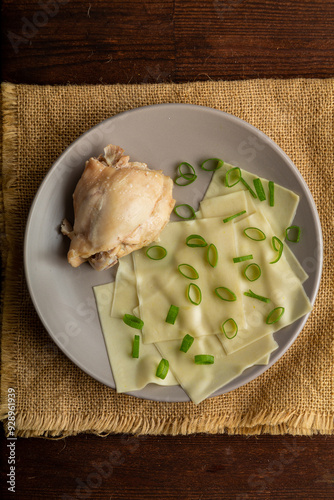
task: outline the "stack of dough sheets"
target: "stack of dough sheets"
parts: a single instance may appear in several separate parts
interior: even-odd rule
[[[167,254],[162,260],[150,260],[146,254],[147,248],[136,251],[120,260],[115,282],[94,287],[99,316],[117,391],[130,392],[141,389],[150,383],[167,386],[180,384],[193,402],[197,404],[237,377],[247,368],[257,364],[268,364],[272,352],[278,347],[273,334],[308,313],[312,309],[303,287],[307,275],[289,247],[285,245],[281,258],[272,265],[277,254],[272,245],[273,235],[284,241],[286,227],[291,225],[300,199],[296,194],[275,184],[275,205],[271,208],[268,202],[254,198],[240,181],[231,188],[225,186],[225,174],[232,166],[225,163],[214,175],[194,220],[179,222],[170,222],[160,235],[159,245],[167,249]],[[216,267],[211,267],[206,258],[207,247],[188,247],[185,238],[194,234],[202,236],[208,244],[213,243],[217,248],[218,262]],[[199,305],[192,304],[186,294],[189,283],[199,285],[203,299]],[[255,281],[248,281],[244,275],[245,266],[254,262],[261,267],[261,277]],[[229,339],[222,332],[221,325],[231,317],[238,326],[237,336]],[[124,314],[133,314],[143,320],[144,326],[140,332],[122,322]],[[244,230],[250,227],[260,228],[267,238],[257,242],[245,236]],[[178,266],[185,263],[193,266],[198,274],[198,279],[189,279],[178,272]],[[156,377],[156,370],[161,358],[169,360],[169,370],[165,380]],[[276,307],[284,307],[284,313],[280,320],[271,324],[266,323],[267,315]],[[194,355],[207,354],[214,356],[214,363],[210,365],[195,365]],[[236,298],[232,301],[221,300],[214,291],[220,287],[231,290]],[[174,325],[165,322],[171,304],[180,308]],[[186,333],[194,337],[194,342],[186,354],[179,349]],[[140,336],[140,358],[132,358],[132,347],[135,334]],[[256,176],[241,170],[242,176],[250,186]],[[258,296],[269,298],[269,303],[243,294],[250,290]],[[234,263],[233,257],[253,255],[251,260]],[[244,213],[224,224],[223,219],[240,212]],[[268,180],[261,179],[267,193]]]

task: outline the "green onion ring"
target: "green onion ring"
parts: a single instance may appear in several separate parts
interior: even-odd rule
[[[254,198],[257,198],[257,196],[253,189],[252,189],[243,177],[242,176],[240,180],[242,183],[247,189]]]
[[[195,210],[190,205],[186,204],[182,204],[175,206],[174,211],[174,213],[179,217],[184,220],[190,220],[195,218],[196,217]],[[183,216],[178,213],[178,209],[181,207],[186,207],[189,211],[191,215],[190,215],[187,217]]]
[[[193,337],[188,334],[186,334],[183,339],[179,350],[185,353],[189,350],[194,341],[194,337]]]
[[[203,354],[201,355],[195,355],[194,359],[195,363],[195,364],[202,365],[207,365],[214,364],[214,356],[212,355],[207,355]]]
[[[175,322],[179,311],[179,307],[175,306],[176,305],[171,305],[168,312],[165,322],[174,325]]]
[[[268,185],[269,191],[269,204],[272,208],[274,206],[275,202],[275,185],[273,181],[269,181]]]
[[[135,358],[139,358],[139,354],[140,340],[140,336],[138,335],[134,335],[133,345],[132,352],[132,357]]]
[[[238,328],[237,324],[233,318],[229,318],[223,323],[222,323],[221,327],[222,331],[226,337],[228,339],[232,339],[236,336],[238,332]],[[225,324],[227,323],[230,322],[233,324],[235,333],[234,332],[233,336],[228,336],[226,331],[225,328]]]
[[[269,313],[266,319],[266,324],[270,325],[275,323],[279,321],[283,315],[285,311],[285,308],[283,307],[276,307]],[[271,320],[271,317],[277,312],[275,311],[279,311],[280,309],[280,314],[275,318],[277,319]]]
[[[260,229],[256,227],[249,227],[245,228],[243,232],[244,232],[245,236],[254,241],[262,241],[266,239],[266,236],[264,232]],[[250,230],[257,231],[263,237],[259,238],[255,238],[246,233]]]
[[[273,236],[272,239],[272,243],[274,250],[278,252],[278,256],[277,257],[274,261],[270,262],[270,264],[277,263],[280,259],[282,255],[283,251],[283,244],[281,240],[275,236]],[[279,248],[276,247],[276,241],[279,245]]]
[[[186,263],[183,263],[178,266],[178,270],[182,276],[186,277],[185,278],[193,280],[194,279],[198,279],[199,277],[199,275],[196,269],[192,266]],[[189,276],[183,272],[182,272],[181,268],[184,266],[187,267],[192,273],[193,271],[193,276]]]
[[[144,323],[141,319],[133,315],[129,314],[124,314],[123,318],[123,322],[127,325],[129,326],[141,330],[144,324]]]
[[[186,245],[190,247],[204,247],[208,245],[204,238],[200,235],[194,234],[190,235],[186,238]],[[191,243],[192,240],[194,240],[198,242]]]
[[[247,255],[233,258],[233,262],[236,263],[244,262],[244,261],[253,259],[253,255],[251,254],[249,255]]]
[[[206,256],[207,261],[211,267],[215,268],[217,266],[218,260],[218,251],[216,247],[212,242],[208,247],[207,249]]]
[[[169,368],[169,364],[168,360],[164,359],[161,359],[156,371],[156,376],[162,379],[165,379],[167,375]]]
[[[247,280],[251,281],[251,282],[255,281],[260,278],[262,271],[261,273],[261,269],[259,265],[255,263],[252,263],[247,265],[243,272],[243,274]],[[252,267],[254,267],[258,270],[258,274],[252,279],[247,275],[247,270]]]
[[[266,200],[266,196],[264,190],[261,179],[259,178],[257,178],[253,180],[253,183],[258,197],[260,201],[262,201]]]
[[[149,247],[146,252],[146,256],[152,260],[162,260],[167,254],[167,250],[163,247],[158,245],[154,245],[150,247]],[[153,250],[155,251],[152,253],[156,253],[159,255],[156,257],[152,257],[154,256],[150,255],[152,249]]]
[[[271,302],[270,301],[270,299],[266,297],[259,295],[256,294],[249,289],[249,291],[248,292],[244,292],[244,295],[261,301],[267,303]]]
[[[190,283],[187,289],[187,297],[191,303],[195,305],[199,305],[201,303],[202,299],[202,294],[201,290],[196,284],[192,283]],[[194,301],[191,297],[191,290],[194,289],[198,296],[198,300],[196,301]]]
[[[218,287],[214,290],[217,297],[221,299],[222,300],[230,302],[238,300],[234,292],[228,288],[226,287],[221,287],[223,286],[219,287]],[[233,297],[231,298],[224,298],[219,292],[220,290],[225,291],[226,291]]]
[[[241,171],[239,167],[233,167],[227,171],[225,177],[225,181],[226,187],[228,187],[230,188],[236,185],[241,179]],[[230,184],[229,181],[229,176],[234,172],[238,173],[238,176],[236,181]]]
[[[286,228],[286,237],[287,241],[297,243],[295,242],[299,242],[300,238],[301,231],[300,227],[296,225],[293,225]],[[291,239],[288,234],[290,230],[296,230],[297,232],[296,238],[295,239]]]
[[[210,172],[215,171],[219,169],[224,165],[224,161],[218,158],[210,158],[202,162],[202,163],[200,166],[200,167],[202,170]],[[208,169],[204,167],[205,163],[209,162],[210,161],[216,161],[217,163],[215,167],[211,169]]]
[[[230,221],[239,216],[244,215],[242,214],[246,213],[246,210],[242,210],[244,211],[240,211],[240,212],[228,217],[224,219],[223,220],[224,223],[226,223]]]
[[[197,178],[194,167],[190,164],[187,162],[183,162],[178,165],[178,169],[179,175],[174,181],[176,185],[182,186],[186,186],[190,184],[196,180]],[[187,168],[191,170],[191,172],[182,172],[182,167],[183,165],[187,167]],[[183,178],[188,182],[182,183],[183,184],[177,182],[179,178]]]

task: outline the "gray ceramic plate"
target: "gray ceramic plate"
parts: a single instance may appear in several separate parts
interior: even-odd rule
[[[85,161],[92,156],[98,156],[107,144],[112,143],[122,146],[133,161],[144,161],[152,168],[160,169],[174,178],[177,165],[182,161],[197,165],[206,158],[219,157],[230,163],[272,180],[296,192],[301,198],[294,223],[303,227],[303,243],[293,249],[309,276],[304,289],[313,304],[319,285],[322,266],[322,239],[320,223],[314,202],[306,184],[297,169],[286,155],[271,139],[249,124],[233,116],[220,111],[200,106],[181,104],[162,104],[135,109],[118,115],[99,124],[75,141],[60,157],[49,171],[38,192],[31,208],[26,230],[25,245],[25,266],[27,282],[32,299],[40,318],[53,340],[73,362],[92,377],[109,386],[114,387],[114,382],[97,314],[92,287],[113,280],[115,271],[109,270],[102,272],[94,271],[87,263],[76,269],[68,264],[66,258],[69,242],[59,231],[60,223],[65,216],[73,221],[72,193],[82,173]],[[213,395],[218,395],[235,389],[256,378],[276,362],[296,339],[308,317],[304,317],[274,336],[280,346],[271,356],[269,366],[254,366]],[[175,187],[174,194],[175,200],[189,203],[196,208],[203,196],[210,180],[210,174],[200,171],[198,181],[187,188]],[[187,401],[188,397],[179,386],[164,388],[151,384],[132,394],[143,398],[166,401]]]

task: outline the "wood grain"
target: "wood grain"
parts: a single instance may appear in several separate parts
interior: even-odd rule
[[[19,439],[16,446],[17,466],[17,485],[15,495],[9,496],[4,487],[6,467],[2,470],[3,498],[30,499],[55,499],[92,498],[104,500],[111,499],[162,499],[212,500],[233,499],[237,500],[270,499],[280,500],[291,499],[333,499],[334,484],[333,451],[333,438],[321,436],[311,438],[287,436],[264,436],[247,438],[239,436],[219,436],[201,435],[177,437],[157,436],[140,437],[117,435],[104,438],[87,435],[55,441],[36,439]],[[6,441],[2,446],[3,463],[6,464]]]
[[[163,0],[2,0],[2,80],[18,83],[51,84],[178,82],[212,79],[287,78],[300,76],[326,78],[334,75],[334,4],[332,0]],[[237,436],[133,437],[117,435],[104,438],[83,435],[56,441],[37,439],[19,439],[16,444],[16,494],[7,491],[8,455],[7,441],[2,432],[2,498],[31,499],[71,499],[75,498],[118,499],[232,499],[241,500],[264,499],[330,499],[334,497],[333,437],[264,436],[245,438]]]
[[[166,0],[162,2],[155,0],[101,0],[93,2],[77,0],[42,0],[29,2],[25,0],[3,0],[3,80],[25,83],[54,84],[106,83],[179,82],[212,79],[240,79],[278,77],[328,77],[334,74],[334,48],[332,35],[334,26],[334,3],[330,0],[269,0],[265,1],[255,0]]]

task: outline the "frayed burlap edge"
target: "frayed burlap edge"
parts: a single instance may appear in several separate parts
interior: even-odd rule
[[[245,419],[243,416],[227,414],[214,417],[207,415],[190,419],[188,417],[172,419],[149,419],[141,417],[129,416],[124,417],[105,415],[72,415],[70,419],[62,414],[46,414],[38,416],[32,413],[19,414],[16,418],[16,422],[18,430],[18,436],[25,437],[41,437],[57,439],[81,433],[92,433],[96,435],[103,436],[114,433],[126,433],[138,435],[186,435],[203,433],[210,434],[217,434],[226,433],[230,435],[243,435],[247,436],[264,434],[279,435],[288,434],[295,435],[334,434],[332,415],[326,414],[320,415],[313,412],[306,412],[302,415],[289,412],[264,411],[256,415],[248,415]]]
[[[203,433],[211,434],[224,433],[232,435],[256,435],[268,433],[274,435],[290,434],[295,435],[334,434],[334,424],[333,417],[327,413],[320,414],[306,411],[302,414],[289,410],[281,412],[264,410],[256,414],[240,415],[222,414],[218,416],[204,415],[197,417],[155,418],[93,414],[79,414],[65,415],[56,411],[49,413],[38,414],[31,412],[16,412],[16,436],[25,437],[42,437],[55,439],[82,433],[92,433],[103,437],[112,433],[127,433],[139,435],[185,435]],[[2,165],[3,199],[6,219],[1,222],[5,225],[8,246],[8,250],[2,249],[3,257],[6,267],[5,275],[6,281],[6,303],[16,304],[17,277],[15,271],[15,224],[18,195],[15,175],[19,142],[17,126],[18,106],[16,84],[2,83],[3,144]],[[14,316],[4,311],[2,324],[7,333],[1,337],[2,359],[0,420],[6,425],[8,416],[7,395],[9,386],[16,388],[16,337],[17,325]]]
[[[14,238],[15,224],[9,225],[10,215],[15,222],[15,212],[17,197],[15,173],[18,145],[17,122],[17,94],[15,85],[6,83],[1,85],[2,91],[2,163],[1,167],[2,193],[1,199],[3,219],[1,223],[1,230],[5,232],[6,238],[1,246],[2,262],[5,281],[2,291],[2,301],[6,295],[6,302],[15,304],[16,298],[16,277],[15,268]],[[8,313],[9,308],[4,308],[2,316],[2,327],[7,333],[1,336],[1,396],[0,419],[5,421],[5,428],[8,415],[8,404],[7,400],[8,388],[12,387],[16,390],[16,354],[17,350],[16,339],[17,324],[15,322],[15,318]]]

